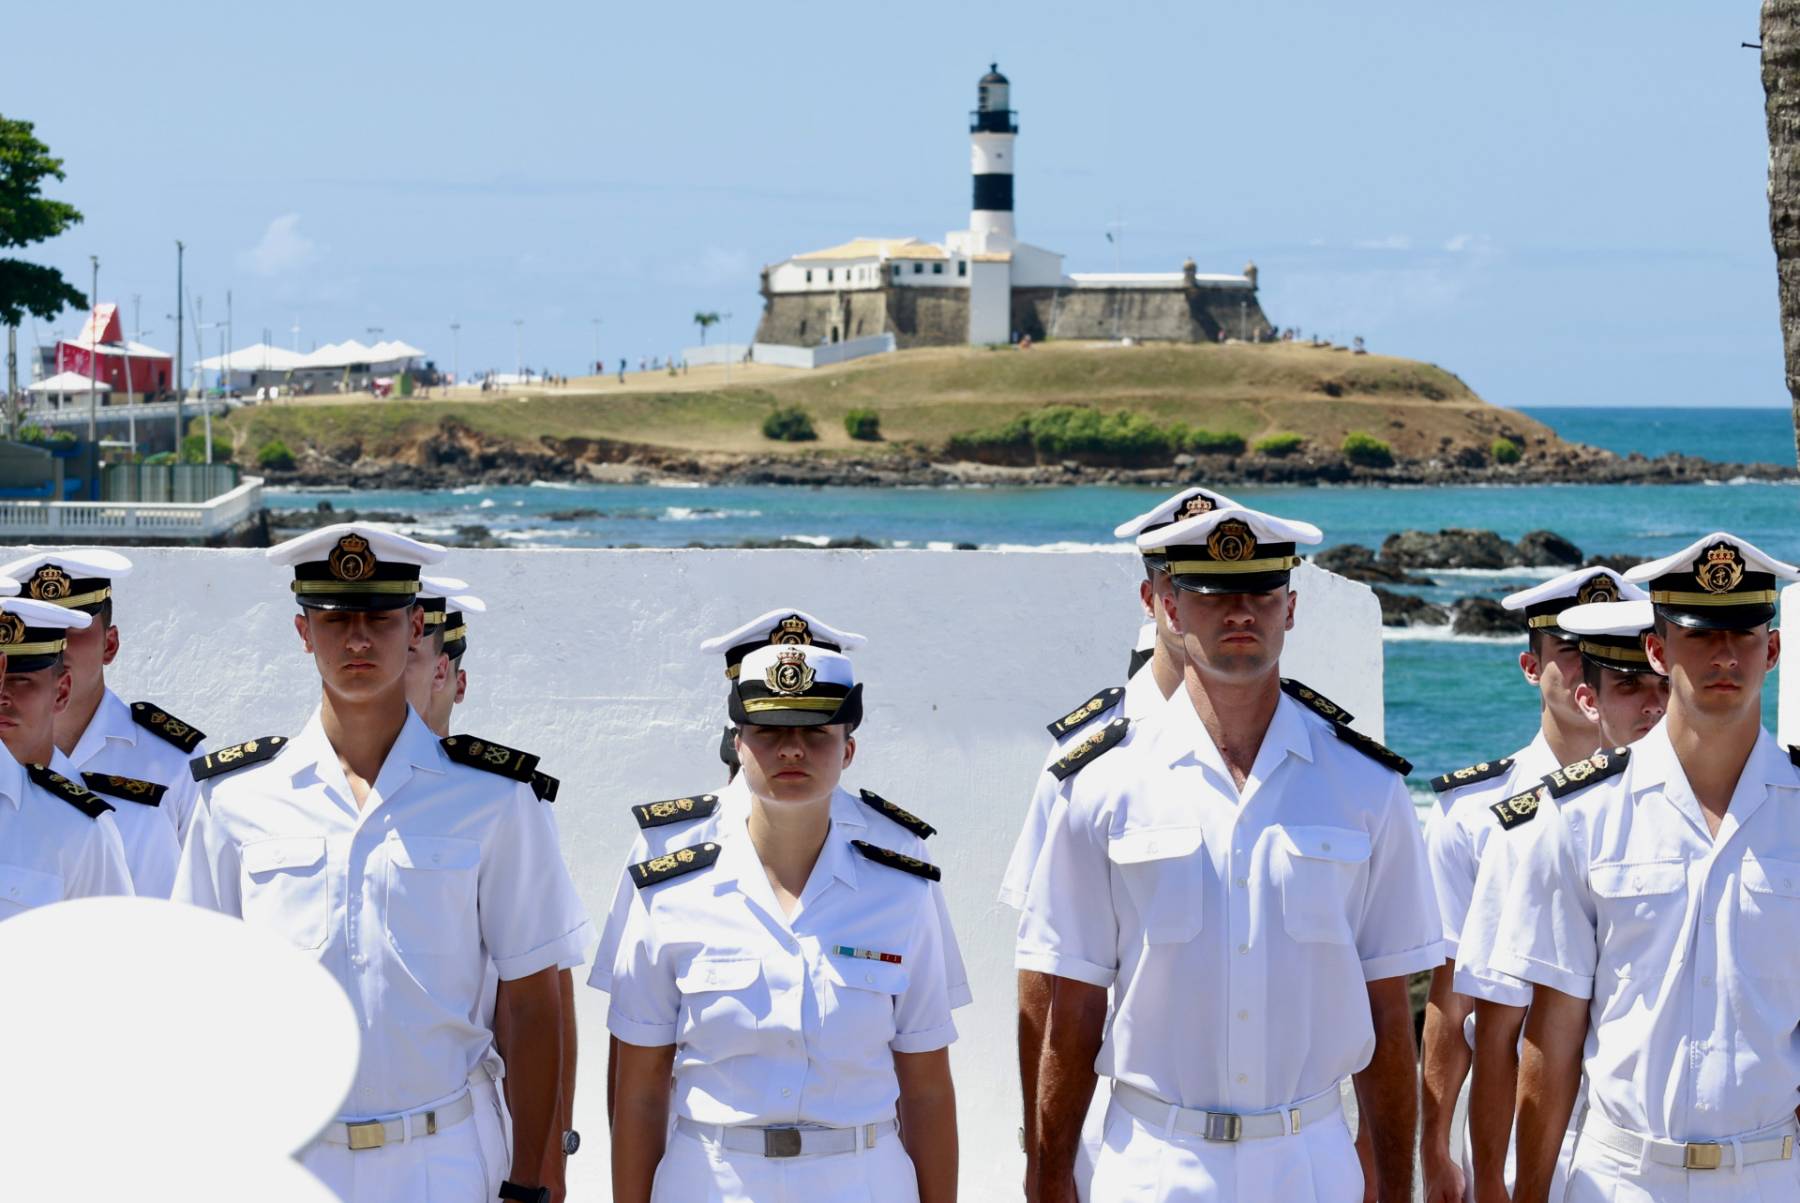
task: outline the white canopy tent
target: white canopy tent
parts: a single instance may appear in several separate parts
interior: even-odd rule
[[[211,372],[226,370],[236,373],[288,371],[299,365],[305,358],[301,353],[264,343],[259,343],[219,356],[214,356],[200,360],[198,365],[201,369]]]
[[[26,392],[42,396],[53,395],[84,395],[90,392],[105,394],[112,392],[110,385],[73,371],[66,371],[26,386]]]

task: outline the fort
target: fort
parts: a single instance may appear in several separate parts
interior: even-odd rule
[[[1024,338],[1194,342],[1263,341],[1275,334],[1259,303],[1257,269],[1252,263],[1236,274],[1201,274],[1192,258],[1170,273],[1065,273],[1062,254],[1018,240],[1014,221],[1014,156],[1019,124],[1010,103],[1010,83],[995,65],[977,84],[977,107],[970,115],[973,197],[969,229],[949,232],[941,245],[910,237],[863,237],[764,267],[760,280],[764,306],[756,342],[808,347],[891,333],[899,347],[1002,344]]]

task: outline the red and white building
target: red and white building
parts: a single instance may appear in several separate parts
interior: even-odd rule
[[[125,339],[122,333],[117,304],[97,304],[80,334],[75,339],[58,341],[55,353],[55,368],[58,373],[71,372],[94,379],[110,387],[114,403],[124,403],[126,394],[153,396],[175,388],[172,358],[169,354]]]

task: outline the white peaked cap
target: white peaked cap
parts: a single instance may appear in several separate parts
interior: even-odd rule
[[[843,651],[853,651],[867,642],[863,635],[838,629],[827,624],[805,611],[788,607],[768,611],[728,632],[705,640],[697,649],[703,654],[720,653],[742,644],[770,639],[785,620],[792,618],[803,620],[811,639],[835,644]]]
[[[1323,538],[1321,530],[1310,523],[1277,517],[1241,505],[1215,510],[1140,534],[1135,538],[1139,549],[1148,552],[1170,546],[1200,544],[1220,524],[1227,521],[1243,522],[1260,543],[1319,544]]]
[[[1581,604],[1562,611],[1557,617],[1557,624],[1572,634],[1630,637],[1642,634],[1652,626],[1654,606],[1647,598],[1635,598],[1630,600]]]
[[[488,610],[486,604],[478,596],[468,593],[462,593],[448,597],[448,608],[460,612],[484,613]]]
[[[440,563],[448,553],[446,548],[363,523],[338,523],[307,532],[269,548],[265,554],[275,564],[286,566],[326,558],[342,537],[354,534],[366,539],[378,559],[425,566]]]
[[[52,603],[23,597],[0,597],[0,612],[14,614],[29,626],[45,628],[85,630],[93,621],[93,617],[83,611],[56,605]]]
[[[455,578],[444,576],[431,576],[421,575],[419,595],[427,597],[452,598],[457,594],[466,591],[469,587],[468,582]]]
[[[1238,503],[1214,491],[1199,487],[1190,487],[1171,496],[1149,510],[1117,526],[1114,531],[1114,537],[1134,539],[1151,527],[1173,522],[1180,513],[1184,519],[1206,511],[1198,505],[1189,506],[1190,502],[1198,501],[1208,505],[1213,509],[1226,508],[1241,508]]]
[[[776,666],[781,658],[799,653],[806,664],[815,674],[815,684],[826,684],[850,687],[856,684],[854,669],[850,658],[844,654],[813,646],[797,645],[767,645],[750,651],[740,663],[740,681],[761,681],[768,670]]]
[[[1685,571],[1710,548],[1721,542],[1735,546],[1743,560],[1746,571],[1770,574],[1785,580],[1800,580],[1800,568],[1775,559],[1742,538],[1720,531],[1715,531],[1701,538],[1679,551],[1657,560],[1635,566],[1625,574],[1626,579],[1635,582],[1647,582],[1664,575]]]
[[[16,596],[20,591],[20,585],[18,581],[9,577],[0,576],[0,598]]]
[[[131,561],[118,553],[96,548],[44,549],[0,566],[0,575],[24,582],[40,568],[48,565],[59,568],[74,577],[118,579],[128,576],[133,567]]]
[[[1512,593],[1502,598],[1501,605],[1508,610],[1518,611],[1543,603],[1565,599],[1584,604],[1582,595],[1593,591],[1583,587],[1601,576],[1610,582],[1612,596],[1597,597],[1594,601],[1633,600],[1648,600],[1648,594],[1613,569],[1601,567],[1589,567],[1566,572],[1532,587]]]

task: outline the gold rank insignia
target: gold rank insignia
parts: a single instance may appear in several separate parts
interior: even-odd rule
[[[471,736],[460,735],[443,738],[440,743],[446,754],[455,762],[521,782],[532,783],[539,757],[491,741]]]
[[[1303,683],[1293,679],[1283,678],[1280,685],[1283,692],[1333,723],[1348,724],[1354,721],[1354,715]]]
[[[367,539],[354,533],[342,536],[328,558],[328,567],[334,578],[341,581],[354,582],[366,580],[373,576],[377,569],[377,558],[374,554]]]
[[[1617,588],[1612,578],[1603,574],[1599,574],[1584,582],[1576,594],[1577,604],[1609,603],[1619,601]]]
[[[36,599],[55,602],[69,596],[73,589],[73,583],[70,577],[61,569],[53,565],[45,565],[39,568],[28,583],[27,592],[29,596]]]
[[[113,811],[114,807],[88,790],[43,765],[32,764],[26,766],[28,777],[46,791],[74,806],[89,818],[96,819],[101,815]]]
[[[190,761],[190,772],[197,782],[267,760],[275,756],[288,742],[285,737],[272,736],[255,739],[221,749]]]
[[[1709,548],[1694,566],[1696,579],[1701,588],[1710,594],[1726,594],[1734,591],[1741,582],[1745,572],[1745,563],[1739,550],[1731,543],[1720,541]]]
[[[133,721],[185,752],[192,753],[205,737],[204,732],[176,718],[155,705],[146,701],[133,702],[130,708]]]
[[[765,671],[765,682],[770,690],[779,695],[786,696],[803,695],[811,689],[816,679],[816,671],[807,664],[804,652],[795,649],[777,652],[777,662]]]
[[[81,775],[86,788],[95,793],[127,800],[150,806],[158,806],[166,792],[166,786],[157,783],[118,775],[85,772]]]
[[[937,866],[861,840],[853,840],[852,845],[861,854],[872,861],[935,882],[941,880],[941,871]]]
[[[867,789],[861,789],[860,798],[864,803],[913,833],[921,839],[928,839],[938,830],[925,821]]]
[[[1409,775],[1413,767],[1409,760],[1347,724],[1334,724],[1332,729],[1338,738],[1366,756],[1403,776]]]
[[[709,842],[678,850],[631,866],[629,872],[636,886],[641,889],[712,865],[718,858],[720,850],[718,844]]]
[[[1233,562],[1246,561],[1254,558],[1257,550],[1257,540],[1249,526],[1240,520],[1232,519],[1220,523],[1207,535],[1207,548],[1213,559],[1222,562]]]
[[[1123,697],[1124,691],[1123,687],[1112,687],[1099,691],[1072,711],[1047,725],[1047,729],[1051,735],[1060,738],[1081,728],[1107,709],[1119,703]]]
[[[1597,782],[1618,775],[1626,768],[1630,753],[1626,747],[1617,747],[1554,770],[1543,778],[1543,784],[1552,797],[1559,799]]]
[[[1490,809],[1504,830],[1510,830],[1533,819],[1539,811],[1539,786],[1492,805]]]
[[[1447,773],[1432,779],[1431,786],[1435,792],[1442,793],[1468,785],[1493,779],[1506,773],[1513,764],[1513,757],[1507,757],[1492,761],[1486,761]]]
[[[1115,746],[1125,737],[1131,721],[1121,716],[1096,729],[1049,766],[1049,771],[1060,780],[1065,780],[1085,765]]]
[[[690,821],[708,817],[716,811],[718,803],[717,795],[706,794],[664,800],[633,806],[632,813],[639,827],[646,829]]]

